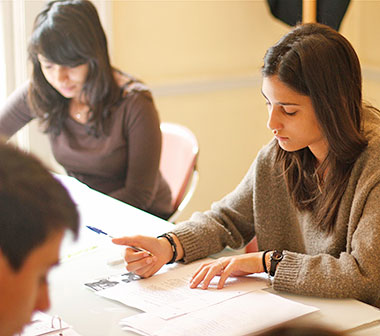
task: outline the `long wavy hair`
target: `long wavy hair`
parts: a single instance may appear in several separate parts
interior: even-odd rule
[[[33,66],[33,70],[28,93],[28,100],[34,112],[45,124],[45,131],[56,135],[60,134],[68,114],[70,99],[65,98],[49,84],[42,72],[38,56],[40,54],[53,63],[73,67],[83,64],[89,64],[89,71],[84,85],[81,94],[90,110],[90,117],[87,124],[89,133],[97,136],[101,133],[106,131],[106,122],[112,108],[119,99],[122,91],[118,86],[113,75],[113,69],[110,63],[108,52],[106,36],[100,22],[96,8],[90,1],[84,0],[49,1],[46,6],[36,17],[32,34],[28,48],[28,54]]]
[[[357,56],[351,44],[339,33],[327,26],[320,24],[304,24],[296,27],[269,49],[265,55],[262,73],[264,77],[275,75],[290,88],[303,95],[310,97],[320,128],[328,143],[328,155],[320,165],[308,147],[292,152],[284,151],[277,143],[277,162],[282,165],[283,175],[290,195],[296,207],[300,210],[314,210],[316,223],[322,229],[330,233],[334,230],[338,208],[347,185],[353,165],[359,156],[367,146],[367,141],[362,131],[362,113],[363,109],[362,94],[362,81],[360,64]]]

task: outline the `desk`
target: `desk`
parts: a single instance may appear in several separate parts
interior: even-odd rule
[[[52,272],[50,278],[51,308],[49,313],[59,315],[83,336],[118,336],[135,335],[134,333],[122,331],[118,324],[121,319],[139,312],[138,310],[110,300],[97,296],[83,285],[84,283],[111,273],[115,273],[124,267],[123,265],[111,266],[107,264],[112,249],[111,245],[102,245],[101,247],[79,254],[63,261],[61,265]],[[171,229],[172,224],[95,191],[89,188],[72,178],[63,176],[57,176],[69,191],[77,204],[81,217],[81,226],[90,225],[102,228],[112,235],[116,236],[140,234],[155,236]],[[352,299],[341,300],[306,297],[287,294],[282,294],[275,292],[283,297],[320,308],[319,312],[300,318],[305,321],[319,323],[341,329],[350,329],[371,321],[380,320],[380,310],[371,306]],[[380,323],[375,326],[363,328],[349,334],[357,336],[369,336],[380,335]],[[80,245],[86,235],[92,231],[83,228],[78,242],[74,244]],[[70,248],[65,242],[63,249]]]

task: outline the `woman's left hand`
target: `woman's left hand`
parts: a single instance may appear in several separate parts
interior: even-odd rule
[[[190,288],[196,288],[200,283],[202,289],[207,289],[212,279],[216,276],[220,276],[217,288],[220,289],[224,287],[225,282],[229,276],[242,276],[254,273],[265,272],[262,263],[262,256],[263,252],[257,252],[255,253],[249,253],[236,256],[227,257],[223,257],[210,262],[205,263],[201,265],[191,279]]]

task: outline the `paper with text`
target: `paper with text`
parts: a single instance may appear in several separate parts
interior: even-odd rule
[[[267,287],[267,281],[261,277],[249,277],[231,278],[227,280],[225,288],[221,290],[216,289],[217,283],[220,277],[216,277],[208,290],[196,289],[190,289],[190,280],[193,275],[200,264],[206,261],[206,259],[186,265],[179,264],[150,278],[127,282],[121,281],[115,285],[116,277],[98,280],[104,284],[106,289],[98,290],[95,293],[106,298],[118,301],[126,305],[131,306],[156,315],[164,319],[168,319],[216,304],[251,291]],[[108,281],[111,286],[106,286]]]
[[[317,308],[301,304],[261,290],[257,290],[222,302],[211,307],[205,308],[168,320],[163,319],[153,314],[147,313],[143,313],[131,316],[120,321],[121,327],[125,330],[130,330],[139,334],[149,336],[188,336],[198,335],[207,336],[239,336],[260,331],[273,326],[313,312],[318,310]],[[273,312],[275,306],[275,315]]]

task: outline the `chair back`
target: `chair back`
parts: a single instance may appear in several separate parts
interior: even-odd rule
[[[187,128],[181,125],[167,122],[163,122],[160,126],[162,135],[162,144],[160,164],[160,171],[168,183],[172,194],[172,204],[173,214],[168,221],[174,221],[179,214],[188,203],[193,193],[198,180],[198,172],[196,167],[199,151],[198,142],[194,134]]]

